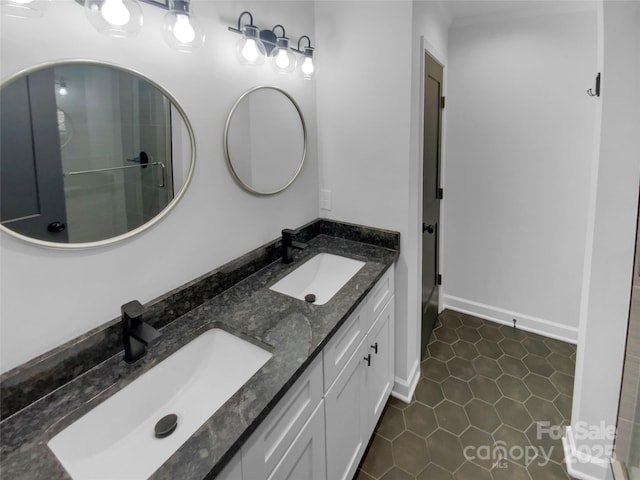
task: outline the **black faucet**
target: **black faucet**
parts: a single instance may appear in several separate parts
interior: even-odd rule
[[[143,321],[142,318],[147,310],[136,300],[134,300],[121,306],[122,318],[122,329],[124,349],[124,360],[128,363],[132,363],[138,360],[144,356],[147,350],[148,345],[160,336],[160,332]]]
[[[286,264],[291,263],[293,260],[292,254],[294,249],[303,250],[307,246],[304,244],[293,240],[293,236],[297,235],[300,233],[298,230],[284,229],[282,231],[282,262]]]

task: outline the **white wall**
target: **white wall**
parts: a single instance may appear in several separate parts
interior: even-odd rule
[[[445,195],[443,233],[445,248],[442,268],[445,306],[506,323],[517,317],[519,327],[573,342],[577,342],[581,284],[586,231],[589,170],[592,159],[595,101],[586,94],[586,89],[593,87],[596,71],[596,22],[595,5],[579,2],[576,11],[538,10],[528,16],[525,11],[511,17],[502,15],[476,22],[465,21],[449,31]]]
[[[23,243],[5,234],[1,234],[1,370],[5,371],[119,315],[120,305],[132,299],[146,302],[278,236],[282,228],[297,226],[318,217],[317,139],[315,124],[315,81],[304,81],[298,76],[279,76],[266,67],[256,70],[240,66],[235,58],[235,45],[240,36],[227,31],[227,26],[236,26],[238,14],[247,9],[251,11],[258,26],[267,29],[280,22],[294,40],[305,33],[315,42],[313,3],[295,1],[225,2],[193,1],[193,10],[205,27],[207,38],[203,49],[190,55],[171,50],[163,41],[161,31],[162,9],[142,5],[145,18],[144,28],[136,38],[118,39],[99,34],[88,22],[81,7],[72,0],[55,0],[44,17],[37,19],[2,18],[0,62],[2,79],[32,65],[61,59],[82,58],[102,60],[132,68],[161,84],[181,102],[194,127],[197,145],[197,160],[193,181],[185,196],[173,211],[154,228],[129,240],[107,247],[76,251],[51,250]],[[227,170],[222,151],[222,131],[227,114],[236,98],[247,89],[258,84],[274,84],[290,92],[300,105],[309,127],[309,148],[307,162],[298,180],[285,192],[268,198],[252,196],[235,184]]]
[[[322,217],[396,230],[401,233],[401,254],[396,266],[396,382],[393,395],[409,399],[420,375],[420,254],[421,162],[421,74],[423,50],[420,37],[425,36],[425,43],[444,61],[446,57],[448,20],[442,9],[441,2],[397,1],[348,2],[326,1],[316,2],[316,25],[318,41],[324,47],[319,58],[317,90],[319,148],[320,188],[332,191],[332,210],[320,210]]]
[[[318,104],[318,134],[322,141],[318,148],[320,163],[320,188],[332,191],[332,211],[321,210],[322,217],[395,230],[401,232],[401,255],[396,266],[396,387],[400,382],[407,391],[410,377],[416,370],[415,331],[408,332],[409,318],[408,306],[414,297],[409,297],[408,271],[415,262],[415,252],[408,251],[408,238],[409,172],[411,64],[412,59],[411,26],[412,3],[408,0],[355,2],[325,1],[316,2],[316,26],[319,44],[324,48],[318,56],[317,100]]]
[[[598,479],[611,478],[609,463],[614,438],[580,438],[580,429],[615,426],[618,407],[631,288],[640,173],[640,93],[637,88],[640,74],[640,6],[637,2],[621,2],[608,0],[600,5],[602,15],[599,36],[599,67],[602,71],[601,124],[597,124],[596,149],[597,158],[590,172],[591,182],[587,247],[584,261],[585,271],[580,319],[580,334],[577,358],[571,427],[565,439],[569,473],[579,479]]]

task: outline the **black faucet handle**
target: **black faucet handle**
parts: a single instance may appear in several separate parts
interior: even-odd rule
[[[283,234],[281,235],[288,235],[292,236],[297,235],[301,232],[299,230],[289,229],[283,229],[281,233]]]
[[[141,319],[144,314],[146,310],[138,300],[133,300],[121,306],[121,311],[123,318],[127,318],[135,320]]]
[[[159,338],[161,334],[158,330],[151,326],[143,322],[128,331],[132,337],[146,345],[150,344]]]
[[[293,241],[291,247],[292,245],[292,248],[300,250],[304,250],[307,246],[305,243],[297,242],[298,241]]]

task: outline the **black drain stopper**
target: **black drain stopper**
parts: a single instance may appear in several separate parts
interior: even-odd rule
[[[177,427],[177,418],[178,418],[176,414],[168,414],[159,420],[156,424],[154,429],[155,431],[155,436],[160,439],[166,437],[170,435],[174,432]]]
[[[316,300],[316,295],[312,293],[305,295],[304,300],[309,303],[314,303]]]

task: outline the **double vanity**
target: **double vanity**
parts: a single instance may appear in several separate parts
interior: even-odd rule
[[[275,241],[145,305],[144,320],[162,333],[140,360],[128,364],[123,358],[119,318],[2,376],[3,410],[0,468],[4,479],[166,478],[243,480],[278,479],[352,479],[393,385],[394,341],[394,263],[399,252],[398,233],[318,219],[301,228],[295,239],[306,248],[294,251],[291,264],[283,264],[281,242]],[[64,365],[77,373],[65,378]]]
[[[132,297],[119,317],[0,376],[0,469],[3,479],[118,479],[331,480],[352,478],[392,388],[394,375],[394,264],[399,252],[399,233],[319,219],[295,231],[284,229],[281,237],[143,306]],[[71,60],[35,66],[2,81],[2,148],[3,204],[0,232],[41,247],[68,249],[104,246],[132,237],[161,221],[183,196],[193,175],[196,152],[194,129],[177,99],[155,82],[128,68],[86,60]],[[294,182],[303,169],[307,151],[307,129],[302,110],[291,95],[276,86],[257,86],[245,91],[231,107],[223,133],[223,150],[228,170],[240,188],[257,197],[279,194]],[[109,138],[108,142],[89,141],[95,138]],[[84,101],[99,98],[107,103]]]

